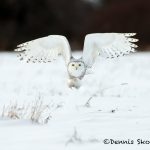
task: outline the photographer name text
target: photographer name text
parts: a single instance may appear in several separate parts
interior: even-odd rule
[[[125,145],[135,145],[133,144],[142,145],[150,145],[150,138],[149,140],[139,139],[134,140],[132,139],[121,140],[113,139],[104,139],[103,142],[105,144],[110,145],[108,144],[115,145],[120,145],[118,144]]]

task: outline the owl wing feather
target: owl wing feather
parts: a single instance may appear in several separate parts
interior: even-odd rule
[[[28,62],[44,62],[44,63],[53,61],[54,60],[60,55],[62,55],[65,61],[66,65],[67,65],[70,60],[71,56],[71,51],[69,43],[65,36],[57,35],[51,35],[49,36],[37,39],[21,44],[16,47],[18,48],[14,50],[19,52],[20,61],[21,60],[25,60]]]
[[[92,67],[93,63],[94,63],[97,56],[99,55],[106,58],[114,58],[128,54],[131,52],[135,52],[135,48],[139,47],[135,44],[132,42],[136,42],[139,40],[131,37],[137,34],[135,33],[92,33],[94,34],[90,34],[86,35],[84,43],[83,54],[83,60],[85,63],[87,67]]]

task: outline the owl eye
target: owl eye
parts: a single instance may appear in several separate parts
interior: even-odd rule
[[[81,64],[78,65],[81,66]]]
[[[75,66],[73,63],[72,66]]]

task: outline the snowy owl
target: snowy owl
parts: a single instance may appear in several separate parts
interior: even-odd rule
[[[81,58],[79,59],[75,59],[72,55],[70,46],[68,41],[66,37],[59,35],[50,35],[46,37],[41,38],[18,45],[16,50],[14,51],[18,51],[19,53],[20,60],[24,60],[28,62],[32,62],[34,63],[38,62],[42,62],[46,63],[56,59],[58,56],[62,55],[64,59],[67,68],[68,76],[68,85],[71,89],[72,87],[76,88],[80,88],[80,82],[82,79],[86,74],[88,68],[91,68],[97,57],[99,55],[106,58],[114,58],[128,54],[131,52],[134,52],[137,45],[133,44],[133,42],[137,42],[139,40],[131,37],[137,34],[135,33],[93,33],[91,34],[86,35],[84,43],[83,54]]]

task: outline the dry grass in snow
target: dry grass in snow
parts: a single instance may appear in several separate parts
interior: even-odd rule
[[[42,100],[38,99],[40,100],[36,100],[31,103],[27,104],[20,105],[16,102],[10,102],[10,104],[6,105],[3,106],[2,114],[2,118],[15,119],[21,119],[30,120],[34,123],[47,124],[51,117],[51,110],[53,109],[53,105],[48,104],[44,104]]]

